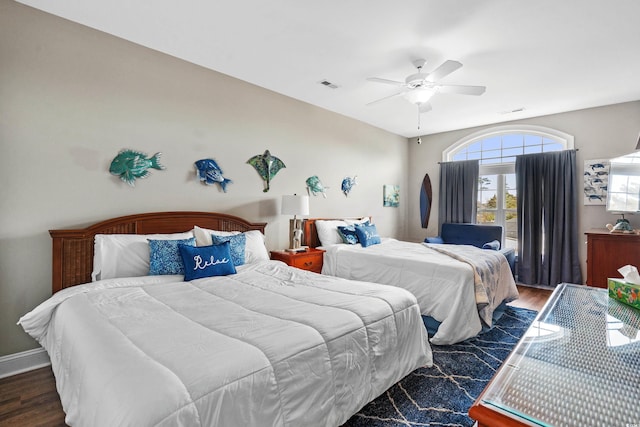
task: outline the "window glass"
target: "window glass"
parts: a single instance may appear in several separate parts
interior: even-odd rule
[[[482,151],[482,141],[478,141],[467,146],[467,152],[471,152]]]
[[[541,136],[533,135],[525,135],[524,141],[524,145],[527,146],[533,146],[538,145],[538,146],[542,145],[542,138]]]
[[[500,149],[501,147],[501,138],[500,136],[496,136],[494,137],[490,137],[486,139],[482,140],[482,149],[483,151],[487,150],[491,150]]]
[[[545,144],[544,147],[544,152],[560,151],[564,149],[563,145],[558,143],[551,143],[549,144]]]
[[[524,154],[541,153],[542,151],[542,145],[534,145],[532,146],[525,146],[524,149]]]
[[[523,145],[523,135],[519,134],[508,134],[503,136],[503,145],[502,143],[503,148],[522,147]]]
[[[502,156],[502,150],[498,149],[499,150],[484,150],[482,153],[482,158],[484,159],[497,158],[501,158]]]
[[[520,147],[503,149],[502,154],[503,157],[515,156],[523,154],[523,149],[522,144]]]
[[[498,157],[496,158],[484,159],[480,160],[480,164],[482,165],[495,164],[499,164],[502,162],[502,158]]]

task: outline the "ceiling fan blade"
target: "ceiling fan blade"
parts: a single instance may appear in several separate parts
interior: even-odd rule
[[[438,92],[442,93],[453,94],[473,95],[477,96],[481,95],[485,92],[486,88],[485,86],[480,86],[458,85],[438,85]]]
[[[419,112],[420,114],[428,112],[432,110],[432,106],[429,102],[426,102],[419,104],[419,108],[418,106]]]
[[[399,96],[404,95],[404,93],[407,91],[403,91],[378,99],[373,101],[366,104],[368,106],[372,105],[377,103],[383,101]]]
[[[398,86],[403,86],[406,84],[403,82],[386,79],[374,77],[371,77],[366,79],[369,81],[393,85]]]
[[[428,74],[426,80],[431,82],[435,82],[462,67],[462,65],[459,61],[447,60],[432,72]]]

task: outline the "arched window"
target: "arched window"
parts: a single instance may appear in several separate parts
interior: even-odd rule
[[[556,130],[537,126],[517,125],[509,125],[484,130],[470,135],[458,141],[443,152],[443,162],[478,159],[480,164],[480,174],[477,199],[477,212],[476,223],[483,224],[502,225],[505,231],[505,247],[517,248],[517,232],[516,228],[517,212],[517,198],[515,176],[515,156],[525,154],[558,151],[573,148],[574,144],[572,136]]]

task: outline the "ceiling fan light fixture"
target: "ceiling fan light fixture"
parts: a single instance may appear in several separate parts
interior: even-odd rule
[[[431,89],[415,89],[405,93],[403,96],[406,100],[413,104],[421,104],[429,101],[431,97],[435,94],[435,91]]]

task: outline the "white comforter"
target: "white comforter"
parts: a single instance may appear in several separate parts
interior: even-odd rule
[[[423,315],[432,317],[441,323],[436,334],[432,337],[431,342],[437,345],[453,344],[477,335],[482,329],[476,298],[474,272],[470,265],[434,250],[420,243],[406,242],[384,237],[381,244],[364,248],[360,245],[339,244],[325,247],[324,263],[322,273],[349,279],[368,281],[400,287],[408,290],[416,296]],[[510,301],[518,298],[518,292],[506,258],[501,255],[498,270],[499,279],[495,288],[491,289],[489,301],[483,302],[483,310],[489,313],[489,320],[494,310],[504,301]]]
[[[290,268],[279,262],[264,262],[239,268],[237,275],[182,282],[182,276],[160,276],[107,280],[62,290],[20,319],[20,323],[49,353],[68,424],[76,426],[272,426],[337,426],[408,373],[432,362],[431,352],[415,298],[409,293],[395,288],[343,280]]]

